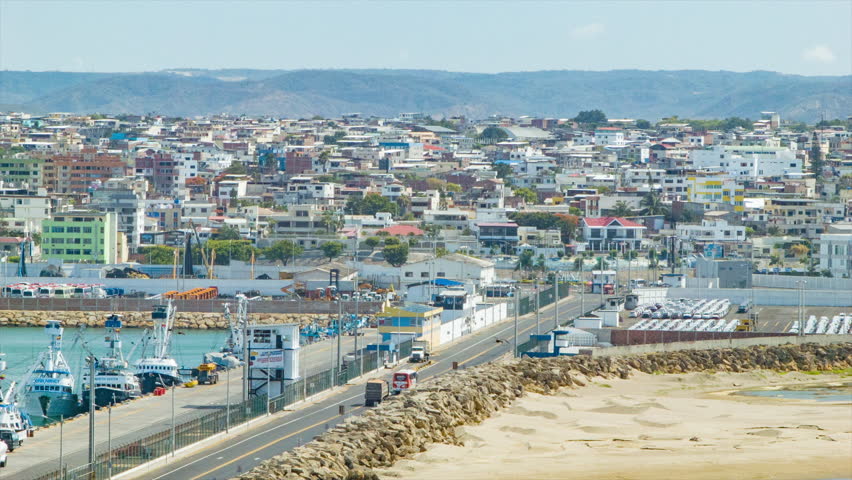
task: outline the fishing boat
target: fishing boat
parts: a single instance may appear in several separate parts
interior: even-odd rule
[[[235,319],[230,310],[230,304],[224,303],[224,316],[228,323],[229,329],[229,335],[223,348],[218,352],[212,352],[204,354],[203,359],[203,363],[214,363],[221,368],[226,369],[235,368],[242,365],[242,361],[244,345],[244,333],[247,322],[248,304],[248,299],[243,295],[237,295],[237,308],[236,317]]]
[[[122,326],[122,316],[117,314],[110,314],[105,323],[106,331],[104,343],[107,349],[107,356],[97,358],[94,378],[95,404],[100,407],[111,405],[142,396],[140,381],[131,370],[123,354],[120,333]],[[91,386],[88,373],[85,373],[83,379],[83,407],[89,405]]]
[[[155,306],[152,313],[153,327],[143,340],[143,357],[135,363],[135,374],[140,380],[142,392],[146,394],[152,392],[158,387],[169,387],[182,383],[178,369],[177,362],[169,355],[170,344],[175,314],[175,308],[170,299],[167,304]]]
[[[50,337],[50,342],[46,351],[41,353],[34,365],[28,372],[23,383],[23,409],[30,416],[34,423],[42,425],[65,418],[73,417],[79,412],[78,397],[74,392],[75,380],[70,368],[61,350],[64,329],[59,321],[52,320],[47,322],[44,332]]]
[[[15,400],[14,392],[16,383],[12,381],[7,390],[4,390],[1,382],[0,385],[0,441],[5,442],[10,451],[22,443],[27,436],[28,432],[32,430],[32,426],[27,415],[20,410]],[[5,381],[6,362],[3,360],[4,354],[0,353],[0,382]]]

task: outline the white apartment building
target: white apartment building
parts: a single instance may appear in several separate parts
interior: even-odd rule
[[[624,132],[622,129],[614,127],[603,127],[595,130],[594,137],[595,135],[595,144],[599,146],[616,146],[620,147],[626,145]]]
[[[818,268],[820,271],[827,270],[831,272],[834,277],[843,278],[848,278],[852,277],[852,233],[825,233],[818,236],[816,256],[819,262]]]
[[[677,229],[677,235],[681,240],[691,242],[705,242],[709,243],[726,242],[741,242],[746,240],[745,226],[740,226],[730,225],[725,219],[714,219],[704,219],[700,225],[682,224],[678,224]]]
[[[759,177],[782,177],[789,174],[801,174],[803,170],[802,160],[796,157],[795,151],[785,147],[747,146],[736,146],[718,145],[708,149],[694,150],[689,153],[689,159],[695,168],[728,173],[732,177],[755,179]]]

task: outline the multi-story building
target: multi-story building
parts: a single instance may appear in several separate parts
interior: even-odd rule
[[[53,217],[42,222],[42,257],[49,260],[56,259],[68,262],[114,263],[118,260],[119,244],[116,214],[111,212],[98,212],[78,210],[73,210],[66,212],[54,214]]]
[[[93,149],[85,149],[80,153],[76,154],[54,155],[53,160],[53,167],[56,173],[56,184],[54,188],[54,193],[75,194],[81,194],[98,187],[104,182],[112,178],[124,177],[127,172],[127,166],[118,155],[101,153]]]
[[[438,225],[442,227],[452,227],[458,230],[463,230],[470,227],[470,220],[475,217],[475,212],[470,210],[451,209],[445,210],[427,210],[423,212],[423,218],[426,223]]]
[[[178,162],[169,153],[157,152],[148,149],[143,156],[135,158],[135,174],[143,177],[148,180],[154,192],[158,195],[166,197],[177,197],[179,193],[181,175],[179,170]]]
[[[437,210],[440,205],[440,193],[436,190],[425,190],[427,191],[415,193],[410,199],[410,210],[415,218],[423,218],[425,212],[431,210]]]
[[[44,181],[45,177],[44,172],[44,168],[46,161],[44,158],[38,158],[10,156],[0,158],[0,178],[8,187],[10,183],[18,187],[29,188],[34,188],[45,186]]]
[[[140,245],[140,236],[144,229],[145,221],[145,201],[148,182],[143,179],[136,179],[132,177],[127,177],[120,179],[113,179],[106,182],[103,188],[94,191],[90,205],[101,212],[110,212],[115,213],[117,222],[117,230],[125,235],[130,248],[135,249]]]
[[[729,242],[743,242],[746,238],[745,227],[741,226],[731,225],[724,219],[711,217],[703,219],[700,225],[683,224],[683,223],[677,225],[677,235],[681,241],[708,243]]]
[[[704,205],[705,210],[714,210],[714,204],[724,204],[733,205],[734,211],[739,212],[744,211],[744,198],[745,190],[743,185],[735,179],[729,177],[713,176],[705,177],[688,177],[686,180],[686,193],[685,197],[687,201],[697,203]]]
[[[793,198],[774,198],[767,201],[764,209],[767,214],[767,227],[776,227],[781,231],[781,235],[797,235],[809,238],[813,238],[820,234],[825,232],[825,225],[836,219],[842,219],[843,211],[843,204],[828,204],[811,199]]]
[[[605,251],[625,247],[632,250],[640,250],[644,231],[646,227],[635,222],[619,217],[612,217],[590,218],[582,218],[583,235],[590,249],[594,251]]]
[[[829,271],[834,277],[843,278],[848,278],[852,277],[852,233],[824,233],[819,235],[818,239],[816,243],[817,249],[815,253],[819,263],[818,269],[821,271]]]
[[[620,147],[625,145],[625,137],[623,129],[615,127],[602,127],[595,130],[595,144],[599,146],[616,146]]]
[[[744,146],[717,145],[707,149],[693,150],[688,154],[693,167],[713,171],[724,172],[736,178],[782,177],[791,174],[802,174],[803,160],[796,157],[796,152],[786,147]]]

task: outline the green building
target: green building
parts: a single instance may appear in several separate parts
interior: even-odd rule
[[[116,213],[107,213],[87,211],[69,211],[54,214],[51,219],[43,220],[42,225],[42,233],[41,254],[44,259],[57,259],[69,262],[104,263],[109,264],[116,263],[118,254],[118,238]]]
[[[26,183],[29,187],[42,187],[45,179],[44,171],[45,159],[41,158],[22,158],[4,157],[0,159],[0,177],[6,182],[13,182],[17,187]]]

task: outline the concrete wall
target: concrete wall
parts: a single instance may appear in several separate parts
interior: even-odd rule
[[[852,342],[852,335],[809,335],[805,337],[791,336],[773,337],[737,338],[722,340],[713,340],[690,342],[677,342],[662,344],[635,345],[594,349],[593,356],[618,356],[653,353],[682,350],[694,350],[736,348],[757,345],[778,346],[776,345],[814,343],[823,345]]]
[[[770,289],[762,288],[746,289],[692,288],[648,288],[646,289],[637,289],[633,292],[638,294],[640,303],[656,302],[668,298],[672,299],[683,298],[728,298],[733,304],[738,304],[746,300],[751,300],[753,295],[755,304],[771,306],[798,306],[798,296],[795,290]],[[811,306],[844,307],[852,308],[852,290],[840,292],[829,290],[809,290],[805,295],[805,305]]]
[[[232,279],[132,279],[106,278],[59,278],[37,277],[9,277],[6,282],[11,283],[25,282],[32,283],[81,283],[100,284],[106,287],[122,288],[127,292],[144,292],[150,295],[158,294],[173,290],[185,291],[193,288],[215,286],[219,288],[221,294],[234,295],[238,293],[256,290],[263,296],[283,296],[281,288],[292,285],[292,280],[264,280]]]
[[[150,312],[154,306],[163,302],[162,300],[152,300],[132,298],[87,299],[35,298],[0,298],[0,311],[93,311]],[[336,302],[322,301],[278,301],[249,301],[249,313],[337,314],[340,309],[345,313],[355,313],[356,301],[344,301],[340,308]],[[232,303],[231,312],[235,312],[234,300],[221,299],[213,300],[173,300],[178,312],[201,312],[222,313],[224,303]],[[357,302],[358,313],[373,314],[381,311],[382,302]]]
[[[650,330],[611,330],[608,342],[615,345],[660,344],[687,341],[719,340],[771,336],[787,336],[794,334],[780,333],[758,332],[714,332],[692,331],[672,331]]]
[[[803,280],[807,282],[804,288],[807,290],[839,290],[851,295],[852,289],[852,279],[830,278],[824,277],[802,276],[772,275],[755,274],[753,276],[753,284],[757,287],[780,288],[794,289],[798,288],[796,282]]]

